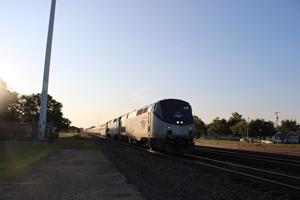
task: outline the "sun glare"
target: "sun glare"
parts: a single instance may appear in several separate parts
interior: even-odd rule
[[[3,59],[1,59],[0,62],[0,79],[1,79],[7,84],[7,88],[10,90],[17,90],[17,86],[19,81],[19,74],[17,70],[15,70],[15,68],[11,63],[3,61]]]

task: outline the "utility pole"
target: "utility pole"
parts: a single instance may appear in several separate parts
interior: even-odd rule
[[[274,112],[276,119],[276,128],[278,132],[278,126],[279,116],[277,115],[281,112]]]
[[[39,120],[39,126],[38,128],[39,132],[38,136],[38,140],[45,140],[46,138],[46,132],[47,112],[48,92],[49,72],[50,67],[51,53],[52,44],[53,32],[54,22],[55,10],[56,0],[52,0],[51,6],[49,23],[47,41],[44,70],[43,83],[41,97],[41,102]]]

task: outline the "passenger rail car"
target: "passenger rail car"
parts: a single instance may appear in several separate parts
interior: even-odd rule
[[[107,127],[106,123],[100,126],[101,127],[96,127],[90,128],[87,130],[86,131],[86,132],[95,134],[96,135],[105,136],[106,134]]]
[[[105,132],[105,136],[115,138],[126,140],[129,142],[135,141],[136,142],[142,143],[153,149],[165,151],[169,153],[181,154],[191,150],[194,145],[193,141],[194,125],[192,110],[190,104],[182,100],[176,99],[165,99],[125,114],[110,121],[102,125],[101,124],[102,129],[101,134]]]

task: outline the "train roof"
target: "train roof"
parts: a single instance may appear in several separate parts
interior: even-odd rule
[[[157,102],[156,103],[167,101],[179,101],[187,103],[189,102],[179,99],[176,99],[170,98],[168,99],[164,99],[160,100]]]
[[[141,109],[143,109],[147,107],[149,107],[157,103],[168,101],[177,101],[184,102],[188,104],[189,104],[189,103],[183,100],[179,99],[172,98],[168,98],[166,99],[162,99],[153,103],[149,104],[139,108],[126,113],[121,115],[120,116],[113,119],[106,122],[105,124],[111,122],[115,119],[118,119],[120,117],[120,118],[134,112],[136,112]]]

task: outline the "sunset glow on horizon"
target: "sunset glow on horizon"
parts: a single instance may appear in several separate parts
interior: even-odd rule
[[[49,94],[63,104],[64,116],[70,119],[74,126],[87,127],[101,123],[148,104],[167,98],[175,98],[184,100],[190,103],[194,113],[207,123],[212,121],[215,117],[228,118],[235,111],[250,119],[261,118],[275,121],[274,111],[279,111],[280,120],[293,119],[300,121],[300,95],[298,91],[300,68],[300,28],[298,24],[300,17],[300,4],[295,1],[212,1],[140,1],[136,0],[124,1],[104,1],[92,0],[88,2],[81,0],[75,2],[69,0],[63,1],[57,0],[51,63],[50,68]],[[48,21],[49,17],[50,1],[24,1],[12,0],[0,2],[1,31],[0,36],[0,78],[7,83],[9,89],[20,94],[41,93]]]

